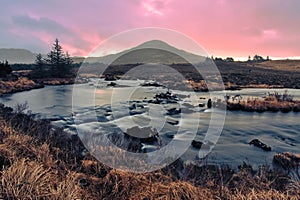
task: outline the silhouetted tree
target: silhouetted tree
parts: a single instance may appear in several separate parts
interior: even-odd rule
[[[218,57],[214,57],[216,58],[213,60],[218,61],[223,61],[223,59]]]
[[[227,57],[225,61],[228,62],[234,62],[234,59],[231,57]]]
[[[256,55],[253,57],[253,61],[259,62],[264,61],[266,60],[261,56],[260,55]]]
[[[12,71],[12,69],[8,63],[7,59],[5,62],[0,62],[0,77],[4,77],[11,73]]]
[[[63,50],[60,44],[58,39],[56,39],[50,52],[47,56],[47,62],[49,65],[51,69],[51,74],[56,77],[63,77],[68,76],[71,68],[72,62],[72,61],[68,53],[64,54]]]
[[[248,61],[251,61],[251,56],[249,55],[248,57]]]

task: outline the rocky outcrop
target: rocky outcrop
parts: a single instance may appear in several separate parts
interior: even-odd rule
[[[153,100],[149,100],[148,103],[161,104],[177,103],[179,100],[178,96],[174,94],[173,94],[169,91],[168,91],[164,93],[162,92],[155,95]]]

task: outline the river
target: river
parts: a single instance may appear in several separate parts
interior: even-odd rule
[[[300,113],[288,112],[290,113],[272,112],[266,112],[262,113],[237,111],[227,111],[225,123],[222,132],[218,141],[208,158],[208,162],[223,164],[238,165],[245,161],[255,166],[263,164],[271,164],[274,153],[288,151],[296,153],[300,153],[300,125],[299,121]],[[108,131],[113,131],[116,122],[126,130],[126,126],[130,125],[129,119],[133,119],[138,123],[145,121],[146,112],[152,112],[149,110],[140,110],[133,114],[133,118],[123,113],[124,109],[113,108],[112,111],[110,105],[112,101],[111,97],[115,94],[115,99],[119,99],[123,95],[128,94],[128,89],[137,86],[137,82],[129,81],[118,82],[122,87],[113,88],[111,87],[105,87],[107,83],[102,80],[98,83],[102,86],[98,89],[94,86],[98,80],[94,80],[88,84],[77,85],[77,92],[83,100],[81,107],[72,106],[72,95],[73,85],[47,86],[44,88],[7,95],[0,98],[0,102],[8,106],[14,107],[18,103],[28,102],[28,109],[42,118],[51,119],[54,125],[62,127],[68,132],[72,134],[76,133],[76,127],[87,128],[96,125],[87,117],[76,126],[73,121],[74,117],[74,111],[76,110],[77,115],[87,115],[96,109],[98,114],[98,118],[97,126],[102,126]],[[197,133],[196,138],[200,140],[206,133],[212,110],[201,108],[197,108],[187,115],[189,118],[187,124],[192,124],[194,118],[200,117],[199,127]],[[152,87],[139,89],[135,91],[132,98],[137,102],[143,102],[143,98],[151,99],[154,94],[162,90]],[[270,91],[275,91],[275,89],[244,89],[239,91],[226,91],[226,93],[231,95],[240,94],[243,96],[256,96],[261,97]],[[266,152],[258,148],[249,145],[248,143],[255,137],[272,147],[272,151]],[[182,157],[188,160],[192,160],[196,157],[199,150],[191,147]],[[294,89],[288,89],[288,93],[299,99],[300,97],[300,90]],[[95,94],[95,107],[88,98],[91,94]],[[196,97],[205,97],[207,102],[207,93],[199,92]],[[168,130],[161,129],[164,134],[171,130],[173,126],[170,125]],[[276,89],[277,92],[283,93],[286,89]],[[169,117],[164,112],[162,117]],[[186,126],[183,123],[174,127],[182,126]],[[167,106],[171,106],[166,103],[164,110]],[[172,116],[172,120],[178,119]]]

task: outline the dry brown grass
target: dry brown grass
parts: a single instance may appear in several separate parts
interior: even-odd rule
[[[83,157],[79,155],[81,145],[76,138],[65,137],[63,132],[49,128],[47,124],[36,122],[21,114],[16,114],[7,112],[3,113],[0,108],[0,164],[1,168],[0,181],[0,199],[7,199],[150,199],[164,199],[168,200],[175,199],[294,199],[300,199],[299,188],[299,179],[289,179],[286,175],[275,174],[267,170],[254,174],[250,171],[244,170],[235,173],[215,167],[209,167],[185,166],[185,169],[181,169],[182,163],[178,162],[162,170],[156,172],[135,174],[111,169],[100,163],[88,154]],[[185,170],[184,176],[180,175],[180,170]],[[287,181],[282,181],[282,177]]]
[[[227,108],[230,110],[234,110],[255,111],[262,112],[265,111],[277,111],[288,112],[292,111],[296,112],[300,112],[300,101],[298,100],[293,100],[292,97],[287,96],[286,98],[282,95],[278,97],[273,94],[268,94],[270,95],[264,98],[252,97],[242,98],[239,100],[234,100],[236,101],[229,100],[227,103]]]
[[[267,61],[260,63],[255,64],[255,66],[260,68],[277,70],[286,71],[296,72],[300,72],[300,60],[275,60],[273,61]]]
[[[42,164],[32,161],[28,161],[25,159],[21,159],[23,160],[16,161],[9,167],[4,169],[2,172],[1,181],[1,193],[7,198],[17,199],[26,198],[41,198],[46,197],[51,195],[50,191],[50,187],[53,179],[50,174],[50,170],[45,169]]]
[[[1,81],[0,79],[0,94],[12,93],[14,92],[30,90],[35,88],[39,88],[43,86],[39,84],[38,84],[31,80],[25,77],[22,77],[15,81]]]
[[[74,173],[68,173],[65,177],[61,177],[54,173],[50,168],[46,168],[43,164],[34,161],[30,161],[26,159],[16,160],[11,166],[3,169],[1,177],[1,185],[0,189],[2,196],[8,199],[71,199],[79,199],[81,196],[80,190],[76,184],[75,179]]]

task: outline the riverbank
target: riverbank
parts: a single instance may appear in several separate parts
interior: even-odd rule
[[[268,167],[262,166],[258,171],[253,170],[251,166],[245,163],[240,166],[238,171],[228,166],[221,167],[208,165],[200,166],[189,164],[185,164],[179,160],[167,167],[153,173],[134,174],[112,169],[96,161],[85,149],[79,138],[75,135],[70,135],[57,128],[51,126],[49,121],[41,120],[36,121],[31,117],[22,113],[22,110],[14,111],[10,108],[0,105],[0,160],[1,168],[0,183],[0,198],[11,199],[36,198],[37,194],[39,198],[48,199],[158,199],[262,199],[300,199],[299,191],[300,187],[299,177],[289,176],[288,170],[274,171]]]
[[[0,80],[0,96],[5,94],[9,94],[13,93],[26,91],[34,89],[42,88],[47,85],[64,85],[75,84],[75,78],[50,78],[36,79],[32,80],[27,78],[28,77],[18,77],[18,78],[11,80]],[[83,79],[78,79],[76,80],[76,84],[87,83],[87,79],[81,78]]]
[[[261,89],[277,89],[286,88],[282,85],[264,84],[250,84],[238,85],[234,83],[227,82],[223,84],[225,85],[224,86],[220,85],[217,83],[210,83],[210,90],[239,90],[252,88]],[[207,87],[206,82],[203,80],[196,81],[192,80],[188,80],[186,84],[188,83],[191,90],[198,92],[207,92],[209,91]],[[292,86],[287,87],[288,88],[294,89],[294,87]]]
[[[40,83],[36,83],[36,82],[25,77],[21,77],[14,80],[0,80],[0,96],[4,94],[16,93],[17,92],[27,91],[33,89],[41,88],[45,86],[44,85]]]
[[[227,100],[226,104],[228,110],[234,111],[238,110],[252,112],[263,112],[267,111],[278,112],[280,111],[284,113],[291,112],[291,111],[296,112],[300,112],[300,100],[294,100],[292,95],[288,94],[287,91],[282,94],[280,94],[277,92],[270,93],[265,97],[243,97],[240,95],[236,95],[232,97],[228,96],[227,95]]]

